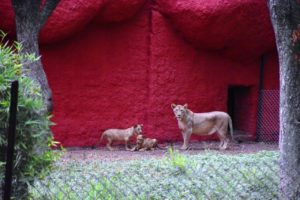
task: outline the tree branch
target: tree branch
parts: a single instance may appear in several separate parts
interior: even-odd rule
[[[39,17],[39,22],[40,22],[39,26],[40,30],[44,25],[49,17],[60,1],[61,0],[46,0],[45,4],[44,5],[41,9]]]

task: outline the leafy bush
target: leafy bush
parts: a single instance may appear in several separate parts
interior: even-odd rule
[[[5,34],[1,31],[0,40],[0,177],[3,181],[4,174],[7,140],[7,134],[10,99],[10,90],[12,80],[19,80],[19,86],[17,122],[13,172],[13,193],[17,199],[21,199],[20,195],[25,198],[28,194],[27,189],[27,184],[31,182],[34,177],[40,177],[44,175],[44,172],[51,168],[51,163],[57,158],[57,154],[49,150],[51,145],[55,144],[52,138],[51,133],[49,128],[51,124],[50,117],[45,114],[41,114],[42,105],[41,90],[39,86],[32,80],[24,75],[23,74],[21,61],[32,62],[38,59],[31,55],[22,55],[18,54],[22,48],[19,43],[9,44],[9,42],[5,42]]]

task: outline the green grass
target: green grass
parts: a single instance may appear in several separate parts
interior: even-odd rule
[[[98,160],[86,161],[70,161],[66,163],[57,163],[57,169],[53,172],[44,180],[35,182],[35,185],[31,189],[32,199],[70,199],[74,200],[89,199],[133,199],[200,199],[227,200],[236,199],[278,199],[278,190],[277,188],[279,180],[278,175],[278,152],[272,151],[265,151],[254,154],[245,154],[229,155],[219,154],[218,152],[208,151],[200,155],[184,155],[170,150],[169,155],[162,159],[152,159],[128,161],[108,162],[102,162]]]

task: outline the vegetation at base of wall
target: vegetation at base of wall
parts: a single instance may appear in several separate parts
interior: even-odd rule
[[[18,54],[22,47],[19,43],[14,43],[12,44],[5,40],[5,33],[1,32],[0,39],[0,180],[4,181],[4,176],[7,141],[7,135],[10,100],[10,94],[11,82],[15,80],[19,80],[19,88],[17,114],[17,121],[15,147],[13,169],[13,198],[20,199],[25,198],[28,192],[27,192],[29,180],[35,177],[42,177],[51,167],[53,162],[58,158],[58,154],[50,150],[52,146],[56,144],[53,139],[49,128],[51,124],[50,118],[51,117],[45,114],[41,114],[42,104],[41,90],[35,82],[26,76],[22,68],[22,62],[32,62],[40,58],[36,58],[32,55],[22,55]]]
[[[178,169],[179,173],[183,173],[186,172],[187,168],[187,157],[182,154],[178,153],[178,152],[173,150],[173,148],[169,148],[168,150],[169,152],[169,156],[165,158],[165,161],[170,164],[175,168]]]
[[[30,189],[32,199],[70,199],[74,200],[85,199],[107,199],[111,200],[115,199],[119,200],[136,199],[144,200],[153,199],[157,200],[164,199],[220,199],[224,200],[239,199],[278,199],[278,185],[279,181],[278,172],[278,162],[279,156],[278,152],[272,151],[264,151],[253,154],[245,154],[227,155],[212,151],[208,151],[198,155],[183,155],[177,152],[175,159],[173,150],[173,154],[161,159],[153,159],[126,161],[104,162],[100,160],[72,160],[56,163],[56,169],[43,180],[37,181]],[[174,160],[181,156],[179,164],[174,164]],[[178,166],[184,166],[183,170]]]

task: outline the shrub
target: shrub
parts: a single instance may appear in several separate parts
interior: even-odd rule
[[[169,158],[167,158],[167,162],[168,162],[175,168],[180,172],[182,173],[186,172],[186,170],[187,160],[185,156],[176,151],[175,151],[171,148],[169,148]]]
[[[0,39],[0,177],[2,181],[4,179],[5,157],[7,142],[7,134],[9,110],[10,98],[10,92],[11,82],[14,80],[18,80],[20,85],[18,98],[16,135],[13,170],[13,192],[14,198],[19,199],[27,198],[28,193],[27,189],[34,177],[40,177],[44,175],[46,171],[50,169],[53,161],[57,156],[56,152],[50,151],[50,146],[56,143],[52,139],[51,133],[49,128],[51,124],[50,117],[46,114],[41,114],[42,104],[41,89],[34,81],[23,74],[21,61],[32,62],[38,60],[32,55],[22,55],[18,54],[22,48],[19,43],[10,44],[9,42],[5,42],[5,34],[1,32]]]

